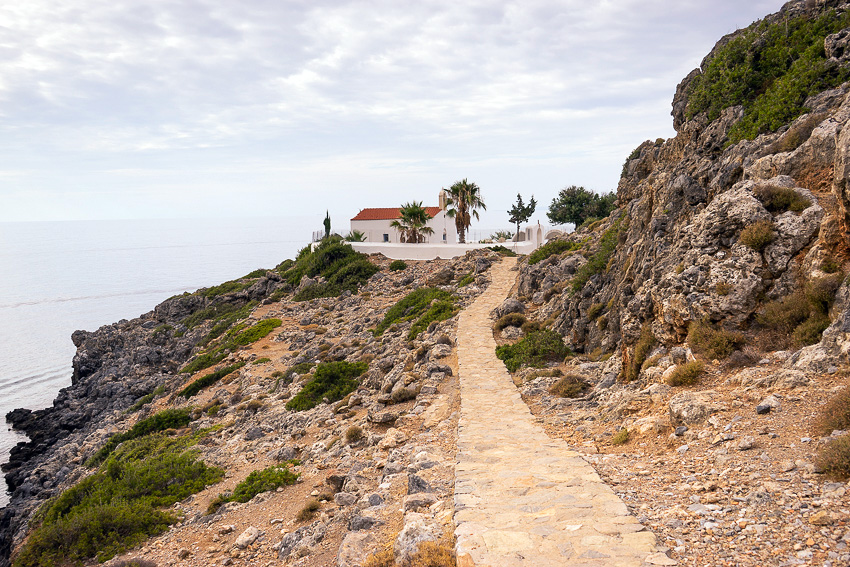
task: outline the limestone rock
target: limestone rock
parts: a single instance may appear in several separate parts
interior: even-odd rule
[[[698,424],[706,420],[711,414],[716,412],[719,408],[713,403],[710,391],[704,392],[682,392],[674,396],[668,403],[671,421],[676,424],[682,424],[691,425]]]
[[[404,527],[398,535],[394,543],[394,554],[398,563],[403,564],[409,561],[410,557],[418,552],[420,544],[427,541],[438,541],[442,536],[442,526],[429,520],[427,516],[413,512],[408,512],[404,518]]]
[[[234,546],[240,549],[244,549],[253,543],[259,537],[260,533],[259,529],[253,526],[250,526],[243,532],[237,538],[234,543]]]

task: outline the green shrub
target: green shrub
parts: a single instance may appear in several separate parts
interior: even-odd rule
[[[172,438],[154,433],[128,441],[109,458],[103,470],[95,473],[46,503],[39,513],[40,523],[34,530],[14,562],[14,567],[57,566],[80,563],[93,557],[102,562],[140,543],[149,537],[166,531],[178,518],[162,509],[184,499],[223,478],[223,470],[209,467],[197,459],[197,453],[186,448],[198,440],[192,437]]]
[[[218,303],[196,311],[182,321],[185,326],[190,329],[208,320],[213,320],[217,322],[206,339],[205,343],[219,336],[238,320],[247,317],[252,309],[256,304],[256,302],[248,302],[244,303],[237,302],[233,303]]]
[[[628,442],[630,436],[628,428],[621,428],[612,437],[610,441],[611,445],[617,446],[622,445]]]
[[[574,375],[566,375],[549,388],[549,394],[563,398],[577,398],[582,396],[590,387],[588,383],[583,380],[580,376]]]
[[[547,361],[559,361],[571,353],[569,349],[564,343],[563,339],[557,332],[550,330],[533,331],[514,345],[503,345],[496,348],[496,356],[503,361],[510,372],[515,372],[522,366],[542,367]]]
[[[266,275],[269,270],[260,268],[255,270],[239,279],[247,280],[245,279],[257,279]]]
[[[449,293],[439,289],[427,287],[422,287],[411,292],[390,308],[384,318],[377,326],[374,332],[375,336],[379,336],[394,324],[417,319],[410,331],[409,338],[413,338],[435,320],[443,320],[449,318],[455,314],[457,310],[454,304],[453,296]]]
[[[739,241],[753,250],[757,251],[761,251],[771,242],[775,239],[775,233],[773,229],[773,222],[769,220],[761,220],[749,225],[742,230],[739,237]]]
[[[813,279],[807,282],[802,290],[766,304],[756,318],[759,324],[773,332],[775,346],[804,346],[814,344],[820,341],[823,332],[831,323],[828,314],[842,280],[842,274],[833,274],[826,277]]]
[[[190,423],[191,417],[188,409],[166,409],[136,423],[127,432],[114,435],[107,440],[106,444],[91,457],[86,463],[86,467],[93,467],[102,463],[115,449],[121,443],[157,432],[184,427]]]
[[[701,73],[688,86],[687,118],[706,111],[710,120],[717,118],[725,108],[737,105],[744,105],[744,117],[731,128],[729,136],[731,142],[753,138],[761,133],[774,131],[791,122],[806,111],[804,103],[808,96],[839,85],[848,79],[848,70],[827,63],[823,45],[826,36],[850,26],[850,13],[831,10],[815,18],[805,14],[774,22],[760,21],[743,30],[714,52]]]
[[[760,185],[755,187],[754,192],[755,196],[765,207],[769,211],[773,213],[780,213],[788,211],[800,212],[811,206],[811,201],[804,197],[792,188],[774,185]]]
[[[245,361],[227,366],[197,379],[185,387],[180,393],[181,396],[188,398],[198,393],[204,388],[213,384],[235,371],[245,366]]]
[[[369,365],[364,362],[351,363],[343,361],[321,363],[317,366],[313,379],[308,382],[297,395],[285,405],[287,409],[295,411],[302,411],[310,409],[321,403],[325,397],[331,402],[338,401],[357,388],[359,383],[356,379],[367,371]]]
[[[474,282],[475,278],[473,274],[469,273],[463,277],[459,280],[457,285],[460,289],[460,287],[464,287]]]
[[[850,476],[850,435],[845,434],[831,440],[820,450],[816,460],[816,465],[827,475],[838,480],[847,480]]]
[[[501,331],[508,326],[519,327],[526,323],[526,317],[520,313],[508,313],[497,320],[495,327],[496,331]]]
[[[212,514],[225,503],[230,502],[246,503],[260,493],[267,492],[296,483],[300,475],[291,471],[289,462],[284,464],[272,466],[265,469],[251,472],[248,477],[237,485],[229,496],[220,495],[211,502],[207,510],[207,514]]]
[[[533,265],[551,256],[563,253],[569,251],[574,251],[581,247],[580,243],[565,241],[567,240],[553,240],[539,247],[528,256],[528,261],[529,265]]]
[[[390,263],[389,268],[390,271],[401,271],[407,269],[407,264],[402,260],[395,260]]]
[[[678,366],[668,378],[667,383],[672,386],[694,385],[698,382],[700,377],[704,372],[704,364],[700,361],[691,361]]]
[[[200,291],[199,295],[208,298],[212,298],[229,293],[237,292],[243,290],[251,284],[244,283],[237,281],[229,281]]]
[[[219,363],[227,357],[229,351],[235,350],[242,346],[246,346],[263,338],[283,323],[280,319],[271,318],[260,321],[249,328],[243,323],[231,328],[221,340],[220,344],[209,351],[201,354],[194,358],[179,371],[182,373],[194,373]]]
[[[630,382],[638,378],[642,367],[654,345],[656,344],[656,339],[651,330],[651,326],[648,321],[642,327],[640,336],[635,346],[633,354],[628,364],[624,370],[624,381]]]
[[[271,362],[271,359],[267,357],[262,357],[253,361],[252,363],[256,365],[263,364],[270,362]]]
[[[508,248],[502,245],[495,245],[493,246],[488,246],[487,248],[496,252],[505,257],[515,257],[518,255]]]
[[[618,219],[601,237],[597,250],[588,260],[588,262],[579,268],[576,273],[570,284],[573,293],[580,291],[591,277],[605,270],[611,257],[616,249],[620,236],[621,230],[625,230],[626,224],[621,222],[622,219]]]
[[[691,322],[687,339],[688,343],[693,351],[700,354],[704,354],[711,359],[724,359],[747,342],[741,334],[716,328],[706,320],[697,322]]]

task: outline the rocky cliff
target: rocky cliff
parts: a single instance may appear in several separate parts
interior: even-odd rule
[[[399,271],[380,255],[372,258],[359,294],[346,290],[336,296],[293,302],[292,295],[326,284],[325,278],[304,276],[295,288],[284,279],[292,262],[249,278],[171,298],[140,318],[74,334],[73,384],[61,391],[50,409],[10,411],[7,420],[31,439],[17,446],[4,469],[13,500],[0,517],[0,565],[10,565],[10,556],[40,522],[31,520],[38,509],[81,480],[97,474],[97,453],[109,439],[166,410],[189,411],[191,428],[166,431],[197,446],[204,463],[221,468],[226,481],[176,506],[187,532],[210,526],[232,525],[241,514],[254,526],[285,516],[288,527],[312,491],[335,502],[348,513],[316,519],[310,514],[281,536],[257,532],[264,548],[274,545],[273,555],[300,557],[322,541],[334,558],[348,533],[347,554],[358,558],[400,520],[392,515],[404,498],[411,534],[431,540],[444,537],[446,518],[438,518],[436,505],[451,491],[451,436],[428,434],[428,429],[451,427],[452,399],[437,393],[441,382],[452,379],[455,313],[487,286],[487,270],[498,254],[487,251],[451,261],[417,262]],[[294,461],[299,485],[288,489],[290,511],[276,505],[274,518],[259,519],[256,505],[268,499],[262,495],[247,504],[228,503],[211,516],[208,504],[256,470]],[[366,370],[355,389],[340,403],[318,400],[318,406],[293,410],[287,405],[316,372],[318,363],[361,363]],[[418,288],[425,290],[429,284],[442,299],[407,308],[380,336],[372,333],[392,305]],[[232,371],[218,384],[185,395],[186,385],[225,366]],[[410,335],[411,317],[434,306],[451,307],[441,315],[432,313],[422,329]],[[379,487],[386,477],[409,469],[411,485]],[[427,421],[426,439],[393,451],[412,437],[411,424],[419,426]],[[237,341],[266,320],[273,332]],[[247,546],[220,549],[223,556],[240,555]],[[327,564],[328,554],[312,553],[313,565]],[[219,355],[215,363],[197,364],[209,352]],[[167,545],[163,561],[169,561],[178,551]],[[180,534],[174,546],[191,549]],[[148,559],[163,549],[157,548],[144,550]],[[44,556],[29,565],[58,560]],[[201,369],[185,372],[190,360]]]
[[[692,324],[700,321],[717,328],[743,333],[754,345],[771,328],[764,311],[809,286],[841,287],[829,309],[829,326],[821,343],[797,353],[793,363],[826,366],[847,358],[850,349],[847,281],[842,282],[850,255],[850,194],[848,190],[848,154],[850,150],[850,84],[845,83],[804,98],[803,114],[779,129],[733,143],[729,133],[748,112],[742,104],[725,107],[714,120],[707,111],[690,116],[692,87],[722,47],[737,38],[735,33],[721,40],[705,61],[678,86],[673,104],[675,138],[642,143],[625,163],[618,189],[618,210],[610,217],[568,236],[568,250],[523,267],[516,295],[535,309],[536,317],[561,332],[578,352],[615,353],[619,366],[611,370],[622,375],[634,359],[634,348],[644,328],[659,342],[670,347],[685,342]],[[840,17],[849,7],[838,2],[801,2],[789,2],[781,12],[765,19],[760,30],[792,18]],[[848,69],[847,29],[827,36],[822,43],[829,66]],[[777,193],[800,203],[791,207],[775,203]],[[802,342],[777,345],[800,348]],[[757,40],[749,52],[759,49]]]

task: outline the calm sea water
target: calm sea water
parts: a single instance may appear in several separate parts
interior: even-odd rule
[[[173,295],[237,278],[259,267],[268,268],[293,255],[310,240],[312,230],[321,229],[321,218],[287,218],[53,222],[23,223],[0,223],[0,424],[0,462],[7,462],[9,449],[24,438],[11,431],[5,421],[5,413],[19,407],[34,409],[50,406],[59,389],[70,384],[72,359],[75,349],[69,337],[75,329],[93,330],[110,323],[139,316]],[[0,487],[0,508],[8,502],[4,481]]]

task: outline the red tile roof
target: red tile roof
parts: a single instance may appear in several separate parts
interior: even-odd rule
[[[394,220],[400,217],[400,208],[397,207],[393,208],[367,208],[363,209],[354,217],[350,220],[355,221],[386,220]],[[434,217],[441,211],[440,207],[424,207],[429,216]]]

